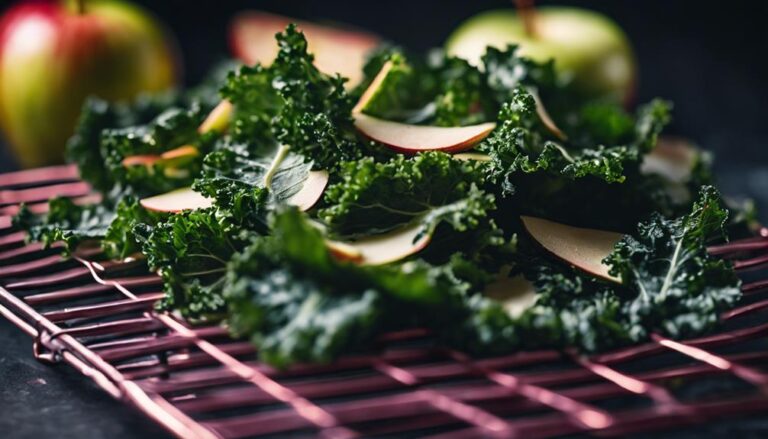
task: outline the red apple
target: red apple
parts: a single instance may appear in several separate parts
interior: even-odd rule
[[[350,79],[348,85],[353,86],[362,81],[362,70],[367,54],[381,42],[378,36],[357,30],[350,30],[304,22],[281,16],[264,12],[251,11],[241,14],[235,18],[230,29],[230,39],[232,50],[236,57],[248,64],[260,63],[266,65],[270,64],[274,59],[278,50],[274,35],[284,30],[289,23],[296,23],[307,39],[309,51],[315,55],[315,65],[322,71],[329,74],[338,73]]]
[[[610,267],[602,262],[613,250],[615,246],[621,239],[623,235],[619,233],[599,230],[575,227],[558,223],[544,219],[526,216],[522,216],[521,220],[528,233],[545,249],[558,258],[583,271],[598,277],[615,282],[622,282],[619,278],[609,274]]]
[[[157,22],[144,11],[132,5],[114,0],[84,0],[79,2],[24,3],[12,8],[0,20],[0,123],[21,164],[25,166],[34,166],[61,161],[65,141],[71,134],[84,99],[90,94],[109,100],[128,100],[139,93],[160,91],[173,86],[176,78],[176,53]]]

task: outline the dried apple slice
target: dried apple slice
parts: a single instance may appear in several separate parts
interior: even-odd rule
[[[194,191],[190,188],[182,188],[167,193],[146,198],[140,200],[140,204],[148,210],[157,212],[176,213],[186,210],[191,210],[207,208],[213,206],[213,201],[199,193]]]
[[[302,187],[297,193],[288,198],[287,203],[291,205],[297,206],[300,210],[305,211],[311,209],[319,200],[321,198],[329,180],[329,176],[328,172],[324,170],[310,172]]]
[[[508,277],[509,269],[507,268],[502,270],[494,281],[487,285],[485,290],[484,295],[500,302],[503,307],[510,317],[515,318],[519,317],[525,311],[535,304],[537,299],[537,295],[533,284],[521,275]]]
[[[619,278],[609,274],[610,267],[602,262],[612,251],[623,235],[619,233],[569,226],[544,219],[526,216],[521,216],[522,223],[530,235],[544,248],[555,256],[575,267],[592,275],[614,282],[622,282]]]
[[[315,64],[319,70],[329,74],[338,73],[350,80],[348,84],[352,86],[356,85],[363,79],[362,70],[368,53],[381,43],[380,38],[372,34],[356,30],[348,30],[305,22],[282,16],[263,12],[252,11],[237,15],[230,28],[230,42],[235,56],[248,64],[261,63],[268,66],[274,59],[278,50],[275,34],[283,31],[289,23],[296,23],[307,39],[309,51],[315,55]]]
[[[656,174],[660,175],[673,183],[687,183],[699,157],[700,153],[690,142],[681,138],[667,137],[663,137],[658,140],[657,146],[650,153],[645,156],[640,170],[645,174]]]
[[[381,265],[399,261],[419,252],[427,246],[431,239],[430,234],[421,234],[423,227],[417,223],[412,225],[408,225],[383,234],[363,238],[356,241],[345,242],[329,241],[328,246],[330,251],[339,259],[355,261],[363,265]]]
[[[453,154],[453,158],[464,161],[478,161],[487,162],[491,160],[490,156],[486,154],[482,153],[476,153],[471,152],[467,153],[463,153]]]
[[[479,142],[489,135],[495,127],[495,123],[485,123],[476,125],[457,127],[446,127],[413,125],[385,120],[359,113],[355,113],[355,126],[362,134],[371,139],[383,144],[397,152],[413,154],[424,151],[460,152],[471,149]]]
[[[220,102],[208,115],[206,118],[198,128],[199,133],[204,134],[213,131],[222,132],[226,131],[234,109],[233,103],[225,99]]]

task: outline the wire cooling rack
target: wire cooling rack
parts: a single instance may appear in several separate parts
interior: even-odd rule
[[[171,315],[153,312],[153,303],[162,296],[160,278],[148,272],[142,262],[95,262],[98,249],[85,249],[75,258],[63,259],[56,248],[46,250],[37,244],[24,244],[24,234],[11,226],[11,217],[24,201],[35,211],[44,213],[51,195],[67,196],[82,204],[99,200],[71,166],[60,166],[0,175],[0,313],[33,338],[34,355],[42,362],[69,364],[114,397],[134,407],[180,438],[240,438],[282,435],[340,438],[379,436],[453,438],[487,437],[532,438],[582,433],[610,436],[674,428],[768,411],[768,317],[768,281],[759,279],[761,269],[768,266],[768,229],[752,238],[709,249],[711,253],[734,259],[735,268],[746,278],[742,305],[722,315],[723,328],[711,336],[676,342],[655,333],[650,343],[594,356],[582,356],[575,352],[532,351],[479,359],[433,344],[425,331],[417,329],[384,335],[372,350],[377,354],[347,356],[330,365],[300,365],[281,371],[258,362],[255,348],[247,341],[233,339],[219,326],[193,326]]]

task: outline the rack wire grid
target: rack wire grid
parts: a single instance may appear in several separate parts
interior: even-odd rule
[[[258,362],[256,348],[249,342],[231,338],[222,326],[193,326],[169,314],[155,312],[152,304],[162,296],[160,279],[139,262],[94,262],[98,249],[86,250],[73,258],[61,258],[58,248],[44,249],[38,244],[25,244],[23,232],[14,229],[10,221],[23,201],[40,214],[47,209],[47,199],[54,195],[69,197],[82,204],[99,200],[87,184],[79,181],[75,167],[60,166],[0,175],[0,313],[33,338],[34,356],[42,362],[69,364],[115,398],[137,409],[180,438],[239,438],[281,435],[341,438],[380,436],[448,438],[488,437],[533,438],[583,433],[611,436],[673,428],[768,411],[767,345],[768,281],[760,279],[760,271],[768,265],[768,229],[761,230],[755,237],[710,248],[711,253],[734,259],[734,267],[746,277],[743,303],[722,315],[722,330],[700,338],[677,342],[655,333],[649,343],[588,357],[572,351],[530,351],[479,359],[429,343],[429,334],[419,329],[387,334],[379,339],[376,354],[345,356],[332,364],[295,366],[283,371]]]

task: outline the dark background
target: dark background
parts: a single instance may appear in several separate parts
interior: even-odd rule
[[[613,18],[625,29],[634,45],[640,68],[638,103],[659,96],[675,101],[675,120],[667,132],[688,137],[715,153],[718,158],[716,168],[721,187],[726,194],[751,196],[757,199],[764,221],[768,216],[768,44],[768,2],[756,0],[706,1],[640,0],[605,0],[601,1],[538,1],[539,5],[558,4],[574,5],[596,9]],[[210,65],[228,55],[227,24],[237,11],[248,8],[268,10],[303,19],[339,21],[370,30],[412,50],[424,50],[441,44],[457,24],[474,13],[488,9],[510,7],[510,1],[471,0],[431,1],[410,0],[358,1],[232,1],[142,0],[143,4],[165,22],[178,39],[185,63],[185,83],[193,83],[200,79]],[[162,433],[131,411],[114,402],[85,380],[65,368],[52,369],[36,363],[31,357],[30,340],[0,318],[0,437],[15,438],[57,437],[64,438],[138,438],[163,437]],[[746,420],[686,432],[685,437],[736,435],[740,437],[760,437],[768,432],[766,421]],[[0,154],[0,170],[12,169],[12,163]],[[64,419],[74,428],[64,431],[56,426]],[[10,2],[0,2],[4,10]],[[681,437],[676,432],[667,437]]]

